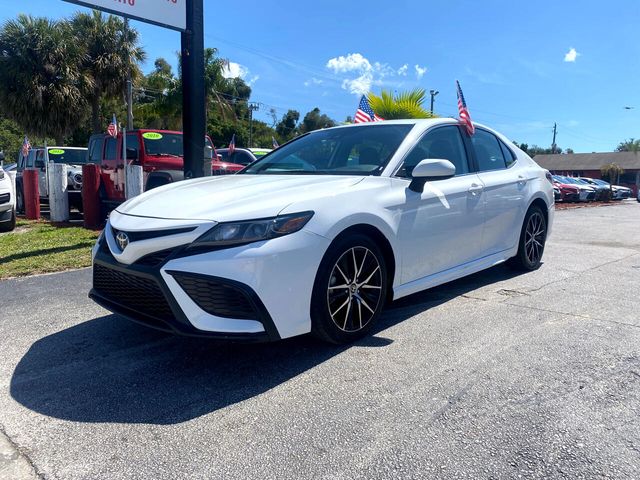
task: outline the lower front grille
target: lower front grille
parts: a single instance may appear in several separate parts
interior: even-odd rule
[[[96,263],[93,269],[93,288],[100,295],[112,302],[150,317],[166,320],[172,320],[174,315],[166,299],[157,283],[153,280],[115,270]]]
[[[183,289],[196,304],[206,312],[219,317],[239,319],[259,319],[260,315],[248,295],[241,288],[209,276],[186,274],[178,272],[169,272]]]

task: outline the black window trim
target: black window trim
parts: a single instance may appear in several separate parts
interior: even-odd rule
[[[469,136],[466,136],[465,139],[468,140],[469,145],[472,150],[473,154],[476,173],[480,174],[487,172],[492,172],[511,169],[518,161],[518,157],[516,153],[503,141],[493,132],[481,127],[476,127],[475,131],[482,131],[493,136],[498,142],[499,146],[503,144],[512,155],[514,159],[510,166],[506,166],[506,162],[504,168],[500,168],[488,170],[479,170],[479,164],[474,147]],[[504,158],[504,152],[503,155]]]
[[[436,125],[427,129],[414,144],[405,154],[394,170],[390,177],[410,181],[411,183],[412,177],[407,177],[399,176],[398,173],[403,166],[405,161],[409,154],[411,154],[416,146],[421,142],[426,135],[440,128],[453,127],[458,129],[460,135],[461,135],[465,151],[469,172],[465,173],[455,174],[454,177],[461,177],[478,173],[477,172],[477,165],[475,159],[475,151],[473,158],[470,154],[470,147],[471,147],[468,136],[461,126],[456,124],[447,124],[443,125]]]

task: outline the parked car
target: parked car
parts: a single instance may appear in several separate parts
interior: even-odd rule
[[[272,151],[268,149],[255,149],[235,148],[233,153],[230,157],[228,148],[220,148],[216,150],[222,161],[231,162],[238,165],[246,166]]]
[[[596,179],[585,177],[580,177],[580,179],[585,181],[594,186],[599,186],[600,188],[604,188],[611,191],[613,200],[620,200],[632,197],[632,190],[627,187],[616,185],[611,185],[607,182],[601,179]]]
[[[236,175],[188,180],[146,192],[114,209],[93,250],[93,286],[89,296],[108,309],[148,325],[170,332],[240,340],[275,340],[309,332],[334,343],[349,342],[366,334],[376,322],[385,303],[507,261],[516,268],[531,270],[539,268],[554,214],[552,176],[502,135],[478,124],[472,137],[453,119],[440,118],[425,120],[402,120],[350,125],[314,131],[284,145]]]
[[[577,187],[579,191],[579,201],[587,202],[588,201],[594,201],[596,197],[596,189],[592,186],[589,185],[584,182],[579,182],[577,179],[570,177],[556,175],[554,178],[563,183],[573,185]]]
[[[578,202],[580,199],[580,191],[578,187],[572,184],[568,184],[561,181],[560,177],[556,175],[552,175],[554,187],[558,188],[560,192],[561,196],[560,200],[563,202]]]
[[[7,232],[15,229],[16,221],[16,217],[15,196],[13,187],[13,183],[8,173],[5,172],[2,166],[0,166],[0,232]]]
[[[144,189],[148,190],[184,179],[183,170],[183,159],[184,153],[182,132],[162,130],[141,129],[127,132],[127,160],[142,166],[144,173]],[[97,164],[101,166],[101,182],[100,189],[101,201],[107,211],[125,201],[124,182],[124,163],[122,157],[122,133],[115,137],[105,134],[97,134],[90,137],[88,153],[88,162]],[[234,173],[242,169],[242,166],[220,161],[214,157],[211,166],[212,174],[219,175],[227,173]],[[208,135],[205,140],[205,146],[212,150],[213,145]]]
[[[82,165],[86,160],[87,148],[79,147],[64,147],[53,146],[49,147],[38,147],[32,148],[27,156],[20,155],[17,165],[16,190],[16,200],[18,213],[24,212],[24,198],[23,175],[24,170],[28,168],[34,168],[38,170],[38,188],[41,201],[48,202],[49,198],[47,169],[50,162],[57,163],[63,163],[67,165],[67,190],[69,207],[83,211],[82,198]]]
[[[561,191],[559,187],[555,185],[555,182],[553,188],[554,197],[554,201],[557,202],[561,201],[562,195],[561,196]]]

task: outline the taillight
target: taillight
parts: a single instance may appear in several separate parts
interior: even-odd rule
[[[550,172],[549,171],[545,171],[545,176],[547,180],[548,180],[551,185],[553,185],[553,178]]]

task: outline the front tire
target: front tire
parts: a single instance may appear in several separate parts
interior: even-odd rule
[[[312,333],[321,339],[336,344],[348,343],[364,336],[369,332],[380,315],[385,303],[387,288],[387,269],[383,254],[377,245],[367,236],[360,234],[353,234],[338,240],[331,245],[321,263],[315,280],[311,305]]]
[[[519,246],[517,255],[509,260],[508,264],[518,270],[531,271],[538,269],[540,267],[546,241],[547,231],[547,223],[544,214],[540,207],[534,205],[529,208],[524,220],[519,241]]]
[[[0,232],[9,232],[14,230],[16,226],[16,211],[15,207],[14,207],[11,213],[11,217],[9,221],[0,222]]]

